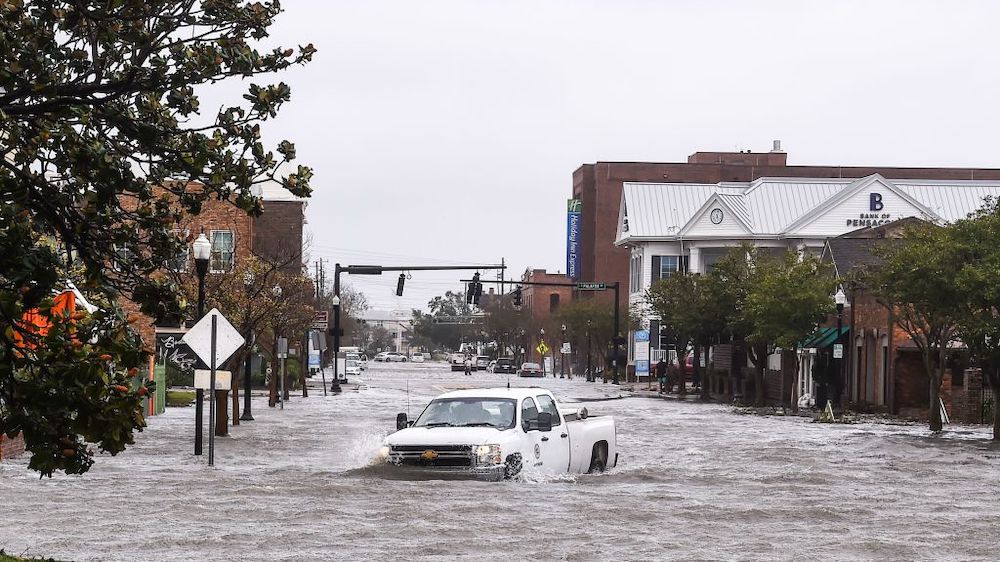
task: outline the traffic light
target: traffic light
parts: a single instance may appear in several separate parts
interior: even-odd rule
[[[397,296],[402,296],[404,287],[405,280],[406,278],[404,273],[400,273],[397,284],[396,293]]]
[[[467,283],[466,298],[466,303],[471,305],[473,301],[474,289],[474,283]]]
[[[512,293],[512,301],[514,306],[520,307],[522,304],[522,288],[519,284]]]
[[[473,280],[470,285],[470,292],[472,295],[471,300],[473,304],[478,305],[480,298],[482,294],[482,285],[480,281],[480,275],[481,274],[477,273],[473,275]]]

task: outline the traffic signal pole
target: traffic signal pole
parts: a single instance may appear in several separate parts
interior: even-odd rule
[[[524,281],[519,282],[511,281],[507,282],[516,286],[533,286],[566,287],[574,288],[581,291],[599,291],[612,290],[614,294],[614,321],[612,342],[613,346],[613,357],[612,361],[613,373],[613,384],[620,384],[620,378],[619,371],[620,367],[618,359],[621,345],[624,339],[620,334],[620,282],[608,283],[571,283]],[[496,281],[487,281],[464,279],[460,282],[470,282],[475,281],[489,283],[500,283]],[[603,382],[608,382],[605,373]]]

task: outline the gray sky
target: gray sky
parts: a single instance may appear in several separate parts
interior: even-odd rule
[[[497,262],[505,256],[516,278],[527,267],[565,271],[565,201],[571,193],[571,174],[580,164],[598,161],[682,161],[695,150],[769,150],[771,139],[781,139],[792,165],[1000,166],[996,150],[1000,2],[606,1],[362,1],[285,0],[272,40],[283,45],[314,43],[318,50],[314,63],[279,76],[293,87],[293,100],[265,130],[265,139],[293,139],[301,162],[315,167],[314,194],[307,212],[312,258],[342,263],[425,264]],[[394,296],[396,276],[344,279],[363,291],[375,308],[423,307],[432,296],[461,288],[457,274],[414,273],[401,299]]]

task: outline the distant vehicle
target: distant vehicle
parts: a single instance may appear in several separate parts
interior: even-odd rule
[[[382,362],[386,361],[386,357],[388,356],[388,352],[378,352],[374,357],[374,361],[378,362]]]
[[[521,377],[540,377],[544,376],[542,372],[541,366],[537,363],[526,362],[521,365],[520,371],[519,369],[518,374]]]
[[[465,371],[465,364],[466,356],[460,353],[456,353],[451,355],[449,362],[450,363],[451,371]],[[473,361],[470,370],[475,372],[477,369],[477,365],[475,361]]]
[[[491,360],[487,366],[486,371],[489,373],[493,373],[497,362],[496,360]]]
[[[492,372],[500,374],[504,373],[511,374],[516,374],[518,369],[516,364],[513,358],[501,357],[494,362],[494,366]]]
[[[360,376],[362,368],[360,360],[348,358],[346,361],[345,374],[347,376]]]
[[[475,362],[477,369],[486,370],[490,362],[490,358],[487,356],[478,356],[475,358]]]
[[[413,354],[410,359],[412,362],[423,363],[425,359],[423,355],[418,353],[417,354]]]
[[[398,352],[387,352],[384,359],[385,362],[405,362],[408,360],[406,355]]]

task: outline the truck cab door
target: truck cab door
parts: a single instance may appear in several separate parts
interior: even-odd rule
[[[545,412],[551,414],[551,431],[535,431],[537,441],[544,459],[544,468],[546,473],[555,474],[560,474],[568,472],[570,467],[570,441],[567,423],[561,417],[554,401],[550,396],[543,394],[535,397],[540,412]]]

